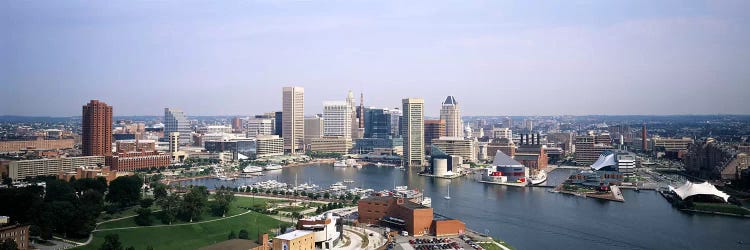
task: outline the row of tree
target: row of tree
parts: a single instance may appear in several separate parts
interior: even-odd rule
[[[139,201],[142,182],[138,176],[119,177],[111,182],[109,187],[105,178],[87,179],[77,180],[73,178],[69,181],[60,180],[52,176],[34,178],[34,181],[46,182],[46,186],[34,185],[23,187],[13,187],[0,189],[0,201],[13,201],[4,203],[0,208],[0,214],[10,216],[11,222],[30,225],[30,235],[39,236],[43,239],[51,239],[53,234],[76,238],[84,238],[95,228],[97,218],[105,207],[105,200],[114,204],[114,208],[125,206]]]

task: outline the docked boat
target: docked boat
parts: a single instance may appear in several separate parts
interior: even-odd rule
[[[376,165],[377,167],[381,167],[382,165],[382,163],[381,162],[377,162]]]
[[[336,191],[340,190],[344,190],[348,188],[341,182],[336,182],[330,186],[330,189]]]
[[[421,204],[424,206],[429,207],[431,207],[431,198],[429,197],[424,197],[420,203]]]
[[[252,173],[259,172],[263,171],[263,168],[256,166],[246,166],[242,171],[242,173]]]
[[[346,183],[353,183],[356,181],[349,179],[347,179],[342,182]]]
[[[343,160],[339,160],[339,161],[334,162],[333,166],[336,167],[348,167],[347,162]]]
[[[547,179],[547,175],[545,171],[544,170],[540,170],[536,175],[533,175],[528,178],[531,185],[538,185],[545,182]]]
[[[271,164],[269,165],[264,167],[264,170],[277,170],[282,169],[282,166],[277,164]]]

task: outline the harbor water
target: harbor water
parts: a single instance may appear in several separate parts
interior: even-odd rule
[[[335,168],[330,164],[319,164],[306,167],[294,167],[265,172],[265,176],[242,178],[232,181],[222,181],[215,179],[203,179],[184,181],[181,185],[203,185],[211,188],[222,186],[236,187],[266,180],[275,180],[292,184],[312,183],[324,187],[348,179],[355,180],[346,186],[383,190],[405,185],[412,189],[419,189],[428,197],[432,197],[432,206],[435,212],[445,216],[462,220],[473,230],[504,240],[519,249],[750,249],[750,219],[700,214],[688,214],[675,209],[656,192],[623,190],[625,202],[613,202],[549,192],[549,188],[536,187],[524,188],[479,183],[469,177],[448,180],[420,176],[414,171],[368,165],[361,168]],[[558,169],[549,174],[548,185],[557,185],[575,170]],[[442,199],[450,192],[450,200]]]

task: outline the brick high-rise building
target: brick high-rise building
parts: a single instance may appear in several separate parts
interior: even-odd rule
[[[112,107],[103,102],[96,100],[91,100],[88,104],[82,107],[82,134],[81,138],[82,142],[82,153],[86,156],[106,156],[112,154]]]

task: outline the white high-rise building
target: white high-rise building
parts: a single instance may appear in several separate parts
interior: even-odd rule
[[[337,136],[347,138],[351,138],[352,132],[352,124],[350,104],[348,102],[336,101],[327,101],[323,103],[324,109],[323,116],[324,128],[323,126],[324,136]]]
[[[179,145],[189,145],[191,141],[191,128],[190,124],[185,115],[181,110],[172,108],[165,108],[164,119],[164,134],[168,135],[173,132],[179,132]]]
[[[457,102],[453,96],[448,96],[444,102],[442,103],[442,107],[440,113],[440,119],[445,121],[446,127],[446,137],[463,137],[463,123],[461,117],[460,110]],[[466,136],[471,136],[470,134]]]
[[[282,135],[284,143],[284,150],[292,154],[301,153],[304,149],[304,89],[301,87],[283,87],[282,108]]]
[[[425,166],[424,133],[424,99],[418,98],[407,98],[402,100],[402,110],[403,114],[402,118],[403,152],[403,162],[406,167]]]
[[[251,118],[246,121],[244,127],[246,131],[246,137],[255,137],[259,135],[272,135],[274,131],[274,120],[265,118]]]

